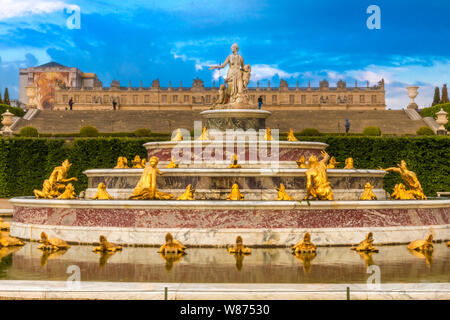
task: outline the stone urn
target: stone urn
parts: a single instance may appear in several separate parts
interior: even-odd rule
[[[2,114],[2,118],[3,117],[1,124],[5,127],[3,131],[2,129],[2,134],[5,135],[12,135],[12,131],[10,127],[14,122],[13,120],[14,114],[13,114],[7,110],[6,112]]]
[[[448,113],[443,110],[443,108],[442,107],[440,111],[436,113],[436,123],[440,125],[440,126],[437,131],[438,134],[446,135],[447,133],[447,131],[445,127],[444,126],[448,123],[448,119],[447,117]]]
[[[408,97],[410,98],[410,102],[408,106],[406,107],[409,109],[418,109],[418,105],[415,103],[414,99],[417,97],[418,93],[418,86],[408,86],[407,88],[406,86]]]

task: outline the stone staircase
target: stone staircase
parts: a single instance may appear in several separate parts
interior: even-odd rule
[[[80,128],[86,125],[93,125],[101,132],[132,132],[137,129],[144,128],[150,129],[154,132],[170,132],[177,128],[193,129],[194,120],[202,120],[198,111],[185,110],[175,111],[152,111],[148,110],[136,111],[70,111],[42,110],[29,120],[20,119],[14,129],[17,133],[23,126],[32,126],[42,133],[74,133],[79,132]],[[284,111],[272,111],[272,116],[268,118],[267,125],[273,128],[278,128],[281,132],[288,131],[291,127],[296,133],[306,128],[315,128],[322,132],[334,133],[345,132],[344,123],[346,117],[351,122],[350,133],[360,133],[368,126],[378,126],[384,134],[415,134],[418,128],[428,125],[422,119],[416,120],[410,119],[404,110],[360,111],[322,110],[288,110]]]

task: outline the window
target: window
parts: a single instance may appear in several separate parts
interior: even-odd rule
[[[185,103],[189,103],[189,96],[188,95],[184,95],[184,101]]]
[[[177,103],[178,101],[178,97],[179,96],[176,95],[172,96],[172,99],[173,103]]]
[[[250,99],[251,103],[255,103],[255,95],[250,95]]]
[[[348,98],[348,103],[351,104],[353,103],[353,95],[349,95]]]
[[[365,103],[365,96],[364,95],[360,95],[360,103]]]
[[[123,104],[126,104],[127,102],[126,95],[121,95],[121,102],[119,103]]]
[[[104,95],[103,101],[104,99],[103,103],[107,103],[110,102],[109,97],[109,95]]]
[[[294,95],[289,95],[289,102],[290,104],[294,104]]]
[[[272,103],[277,103],[277,95],[272,95]]]
[[[376,95],[372,95],[371,100],[372,104],[376,104],[377,102],[377,96]]]
[[[63,95],[63,103],[68,103],[68,96],[67,95]]]
[[[91,103],[92,101],[91,95],[87,95],[86,98],[86,103]]]
[[[301,95],[301,104],[306,104],[306,95]]]
[[[316,104],[318,103],[318,95],[313,95],[313,103]]]
[[[162,95],[161,97],[162,103],[166,103],[167,101],[167,95]]]
[[[144,97],[144,101],[145,103],[149,103],[149,95],[145,95]]]
[[[211,96],[210,95],[206,95],[206,104],[210,104],[211,100]]]
[[[138,103],[138,96],[137,95],[133,95],[133,103],[136,103],[134,104]]]

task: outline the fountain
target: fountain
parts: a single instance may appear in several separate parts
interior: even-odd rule
[[[225,86],[221,86],[220,96],[213,109],[201,112],[205,125],[197,126],[194,140],[186,130],[176,130],[172,141],[145,143],[149,161],[144,168],[128,168],[126,158],[120,158],[115,169],[89,169],[84,172],[89,179],[84,199],[54,199],[59,191],[52,186],[59,181],[66,181],[67,163],[58,169],[44,184],[44,189],[35,191],[36,197],[18,197],[10,200],[14,206],[11,235],[24,239],[38,240],[42,231],[72,243],[97,243],[100,235],[119,245],[137,245],[160,246],[168,233],[188,247],[201,246],[225,246],[242,236],[247,246],[286,247],[302,244],[310,249],[317,246],[358,244],[368,233],[375,234],[376,244],[409,243],[432,232],[434,241],[449,240],[450,200],[425,200],[418,188],[413,189],[412,171],[393,168],[374,170],[354,168],[352,158],[347,159],[345,169],[336,169],[335,159],[328,163],[329,156],[325,151],[327,143],[298,141],[291,132],[289,141],[278,141],[277,131],[266,127],[266,119],[272,114],[268,111],[259,110],[249,102],[247,88],[251,70],[238,53],[238,45],[232,45],[233,52],[219,68],[229,65]],[[400,194],[410,196],[412,200],[389,200],[383,188],[383,178],[387,171],[400,171],[409,190],[405,190]],[[167,248],[172,246],[172,241],[167,241]]]

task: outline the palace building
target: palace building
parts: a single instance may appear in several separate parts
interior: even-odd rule
[[[74,102],[72,110],[113,110],[113,100],[118,110],[204,110],[209,109],[219,96],[219,89],[213,81],[213,87],[205,87],[203,81],[198,78],[193,80],[192,87],[183,87],[182,82],[176,88],[169,82],[169,87],[161,87],[158,79],[154,80],[151,87],[142,87],[142,81],[140,87],[131,87],[131,81],[127,87],[121,86],[120,82],[115,80],[111,82],[110,87],[103,87],[102,83],[94,73],[85,73],[77,68],[63,66],[53,62],[36,67],[20,69],[20,87],[19,100],[24,103],[30,108],[53,110],[63,110],[68,108],[70,98]],[[310,83],[305,87],[301,86],[289,87],[286,80],[281,80],[278,87],[264,87],[257,86],[248,88],[251,103],[256,105],[259,97],[263,98],[263,108],[267,110],[386,110],[384,80],[382,79],[376,85],[370,86],[368,81],[365,86],[358,87],[357,82],[353,87],[347,86],[346,82],[339,80],[335,87],[330,86],[327,80],[321,81],[319,87],[311,87]]]

